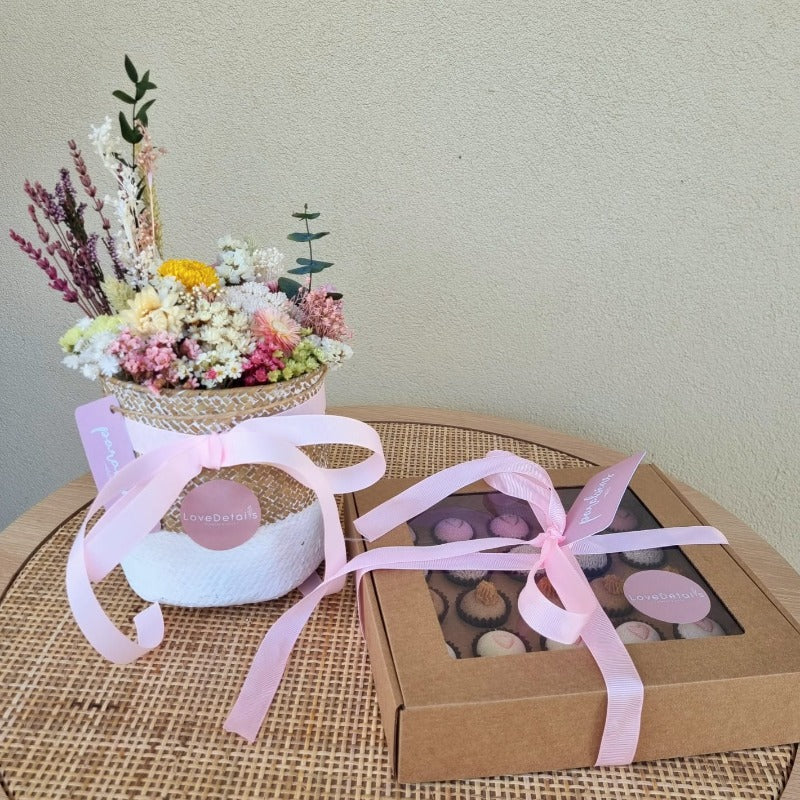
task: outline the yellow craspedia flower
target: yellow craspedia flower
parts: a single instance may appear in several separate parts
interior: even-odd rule
[[[214,287],[218,285],[219,281],[218,275],[212,267],[201,262],[185,259],[170,259],[162,263],[158,271],[162,277],[172,276],[190,290],[196,286],[203,285],[207,287]]]

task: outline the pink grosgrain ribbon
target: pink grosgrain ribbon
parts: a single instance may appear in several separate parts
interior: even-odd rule
[[[358,589],[364,574],[375,569],[456,570],[529,570],[529,578],[519,598],[519,610],[528,625],[546,637],[572,644],[581,636],[599,666],[607,688],[608,701],[605,725],[596,764],[603,765],[630,763],[634,757],[638,739],[643,699],[643,685],[626,649],[600,605],[572,553],[605,553],[688,544],[726,544],[726,539],[718,530],[705,526],[660,529],[594,536],[609,525],[643,453],[601,471],[588,483],[566,515],[548,474],[541,466],[506,452],[495,450],[482,459],[462,463],[427,478],[354,521],[363,537],[371,542],[469,484],[484,479],[492,488],[528,502],[544,530],[531,543],[539,552],[529,553],[483,552],[521,544],[519,539],[499,538],[479,539],[425,547],[383,547],[359,554],[324,580],[276,621],[261,644],[225,728],[254,741],[271,703],[298,635],[324,595],[330,593],[327,584],[340,582],[348,573],[355,572]],[[539,568],[545,570],[565,608],[558,607],[542,594],[532,577]]]
[[[644,454],[635,455],[598,473],[587,484],[566,514],[548,473],[537,464],[501,451],[492,451],[486,458],[452,467],[425,480],[356,520],[356,527],[366,540],[373,540],[471,482],[482,479],[494,489],[527,502],[544,530],[530,544],[540,551],[529,556],[529,575],[518,601],[519,613],[530,627],[546,637],[569,645],[581,637],[598,665],[607,688],[607,713],[596,765],[631,764],[638,744],[644,688],[632,660],[598,601],[573,553],[605,553],[666,547],[679,544],[724,544],[728,542],[719,531],[706,525],[594,535],[609,527],[631,478]],[[544,570],[565,608],[558,607],[541,592],[533,577],[538,570]],[[471,569],[487,568],[477,556]]]
[[[239,464],[262,463],[277,467],[315,492],[321,507],[324,527],[325,593],[338,591],[344,580],[334,576],[346,563],[344,540],[334,493],[349,493],[373,484],[386,470],[379,435],[365,423],[353,419],[321,414],[304,414],[300,416],[282,415],[248,420],[223,433],[169,436],[169,442],[148,451],[127,465],[103,485],[87,513],[67,560],[66,588],[72,612],[85,637],[99,653],[114,663],[129,663],[158,646],[164,637],[163,617],[157,602],[135,616],[136,640],[132,641],[110,621],[94,594],[92,583],[101,581],[155,527],[187,483],[205,468],[214,470]],[[357,464],[339,469],[320,468],[298,448],[302,446],[341,443],[369,449],[373,454]],[[105,505],[107,509],[86,537],[87,522]],[[312,590],[313,582],[303,587]]]

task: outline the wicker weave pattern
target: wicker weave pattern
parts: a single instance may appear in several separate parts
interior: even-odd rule
[[[111,378],[101,380],[105,394],[115,394],[125,416],[155,427],[193,434],[207,433],[213,430],[220,432],[250,418],[276,414],[309,399],[321,389],[326,371],[321,369],[285,382],[255,387],[207,390],[163,390],[158,397],[141,385]],[[210,421],[202,417],[214,417]]]
[[[95,654],[79,634],[69,614],[63,592],[63,569],[79,520],[67,522],[39,549],[0,601],[0,785],[13,800],[206,800],[314,798],[406,800],[521,800],[525,798],[601,800],[626,797],[654,800],[771,800],[779,796],[795,754],[795,745],[634,765],[470,781],[399,786],[392,780],[366,655],[356,624],[352,584],[339,594],[325,599],[300,638],[259,740],[252,746],[222,731],[221,726],[264,631],[297,598],[296,594],[267,604],[210,610],[165,608],[166,641],[158,651],[133,665],[114,667]],[[393,477],[421,475],[496,448],[510,449],[552,468],[586,463],[521,441],[443,426],[378,424]],[[101,600],[114,618],[129,620],[142,606],[117,571],[100,586]],[[353,455],[351,448],[335,448],[331,464],[339,466]]]
[[[326,369],[322,369],[289,381],[261,386],[207,391],[199,390],[165,390],[158,397],[141,385],[115,379],[102,380],[104,392],[115,396],[125,417],[157,428],[195,435],[225,431],[248,419],[269,416],[285,411],[310,399],[322,389]],[[215,471],[204,470],[188,483],[162,520],[162,530],[181,532],[180,506],[188,492],[209,480],[220,479],[235,481],[249,487],[258,496],[262,514],[262,524],[269,524],[308,507],[314,500],[313,492],[276,468],[255,464],[246,464]],[[318,463],[322,463],[326,449],[322,447],[308,447],[303,450]]]

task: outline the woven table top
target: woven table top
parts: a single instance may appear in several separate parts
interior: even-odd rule
[[[325,599],[301,635],[264,727],[254,746],[222,730],[222,724],[238,692],[254,652],[270,624],[300,596],[296,592],[271,603],[220,609],[163,608],[167,631],[163,645],[144,659],[127,666],[111,666],[89,647],[71,618],[63,588],[65,560],[80,521],[79,515],[65,521],[30,558],[0,600],[0,788],[11,800],[102,798],[106,800],[169,800],[230,798],[408,798],[414,800],[515,800],[519,798],[676,798],[698,800],[780,797],[795,758],[796,745],[613,767],[433,784],[399,785],[392,778],[366,652],[357,627],[352,582],[340,593]],[[588,464],[578,458],[519,439],[458,427],[412,423],[375,423],[384,443],[390,477],[422,476],[492,449],[508,449],[553,469]],[[109,614],[119,621],[130,620],[143,606],[117,570],[99,586],[98,595]],[[353,452],[343,446],[334,450],[332,467],[350,462]]]

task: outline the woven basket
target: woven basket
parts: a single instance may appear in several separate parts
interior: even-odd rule
[[[186,486],[161,521],[161,530],[152,532],[121,563],[130,586],[145,600],[173,605],[199,607],[235,605],[273,599],[295,588],[317,568],[323,557],[321,509],[313,493],[278,468],[257,464],[249,464],[215,470],[204,470]],[[324,390],[325,368],[278,384],[218,390],[165,390],[157,396],[139,384],[112,379],[102,380],[104,394],[115,396],[125,420],[133,420],[158,429],[194,435],[225,431],[248,419],[275,415],[305,402]],[[198,544],[181,529],[180,505],[188,492],[207,481],[220,479],[231,480],[248,487],[256,496],[261,506],[261,526],[245,543],[227,550],[210,550]],[[324,447],[303,448],[316,463],[324,461]]]

